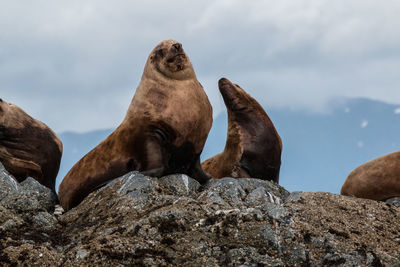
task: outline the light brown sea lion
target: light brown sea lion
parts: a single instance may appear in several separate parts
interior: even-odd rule
[[[62,182],[59,188],[59,199],[64,209],[68,210],[77,205],[91,192],[103,184],[132,170],[137,170],[147,175],[158,177],[175,173],[184,173],[203,183],[210,178],[202,171],[199,156],[202,151],[212,123],[212,108],[206,95],[201,85],[198,81],[190,61],[183,49],[181,44],[173,40],[166,40],[157,45],[151,53],[145,66],[141,81],[135,93],[124,120],[115,131],[73,166]]]
[[[344,195],[376,200],[385,200],[394,197],[400,197],[400,151],[398,151],[372,160],[358,167],[351,172],[344,183],[341,189],[341,194]]]
[[[4,166],[6,170],[16,178],[18,182],[21,182],[30,176],[43,185],[49,188],[55,192],[55,182],[59,169],[62,152],[62,143],[51,129],[43,123],[31,117],[16,105],[7,102],[0,99],[0,161]]]
[[[218,83],[219,89],[223,97],[228,113],[228,130],[225,148],[223,152],[203,162],[202,166],[205,172],[209,173],[214,178],[230,177],[239,178],[250,177],[279,182],[279,176],[281,161],[282,144],[281,139],[272,122],[264,110],[258,102],[237,85],[233,84],[226,78],[221,78]]]

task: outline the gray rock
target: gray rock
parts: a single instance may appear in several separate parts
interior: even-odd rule
[[[22,225],[23,224],[23,220],[22,220],[18,217],[14,217],[16,218],[11,218],[7,220],[0,225],[0,230],[7,231],[14,229]],[[4,221],[4,219],[1,220]]]
[[[52,214],[57,197],[51,190],[43,186],[32,178],[28,178],[20,184],[6,171],[0,163],[0,261],[2,266],[28,265],[43,265],[56,266],[61,264],[62,254],[54,248],[63,238],[59,231],[61,227],[58,221]]]
[[[240,266],[258,266],[262,265],[267,266],[285,266],[279,259],[275,259],[267,255],[263,255],[259,254],[256,248],[252,247],[247,247],[243,248],[238,248],[229,250],[227,259],[229,263],[236,266],[236,265],[240,264]]]
[[[22,212],[38,211],[43,210],[50,212],[53,212],[55,204],[58,202],[56,195],[48,188],[43,186],[32,178],[28,177],[26,180],[21,183],[18,189],[11,192],[4,196],[0,203],[6,208]]]
[[[113,188],[118,187],[117,193],[122,196],[126,196],[136,198],[137,195],[142,194],[146,194],[154,192],[154,187],[152,184],[151,178],[144,175],[136,171],[134,171],[124,175],[120,178],[112,180],[111,182],[107,184],[100,189],[103,190],[109,188]]]
[[[19,184],[4,168],[0,162],[0,204],[7,208],[17,210],[23,211],[42,210],[50,211],[54,210],[54,206],[58,201],[57,196],[48,188],[42,185],[33,178],[29,177]]]
[[[274,194],[273,192],[268,191],[263,187],[258,187],[248,194],[246,201],[249,207],[250,206],[258,206],[263,205],[267,203],[272,203],[277,204],[279,205],[283,203],[282,199]]]
[[[223,178],[221,179],[212,179],[207,183],[203,192],[203,196],[207,192],[213,192],[218,195],[221,199],[231,207],[235,206],[236,207],[244,207],[245,205],[244,201],[247,195],[245,191],[242,187],[240,182],[236,179],[232,178]]]
[[[230,206],[217,192],[209,191],[203,191],[205,192],[201,193],[198,199],[202,202],[208,207],[216,209],[226,207],[230,207]]]
[[[249,178],[242,178],[237,181],[241,184],[242,188],[248,192],[250,192],[256,189],[257,188],[262,187],[266,190],[265,191],[270,193],[275,196],[284,201],[289,195],[290,193],[285,189],[281,186],[273,182],[268,181],[264,180]]]
[[[393,198],[387,199],[385,202],[387,203],[395,206],[400,207],[400,197],[395,197]]]
[[[289,202],[296,202],[300,201],[301,197],[303,193],[302,191],[295,191],[291,193],[290,194],[287,198],[286,201]]]
[[[19,188],[19,184],[18,183],[12,175],[10,175],[1,163],[0,161],[0,201],[5,197],[11,193],[17,192]]]
[[[174,174],[176,175],[171,175],[163,177],[159,179],[159,182],[171,190],[173,195],[189,196],[196,195],[199,188],[200,188],[200,184],[195,180],[191,178],[184,174]]]
[[[306,264],[308,259],[308,253],[306,250],[306,248],[300,245],[292,245],[294,246],[289,246],[289,248],[284,252],[285,254],[286,263],[292,266],[304,264]]]
[[[99,192],[106,191],[112,189],[116,195],[112,198],[112,203],[118,203],[122,198],[129,199],[129,206],[138,209],[142,208],[149,203],[149,199],[156,193],[155,179],[150,177],[145,176],[137,171],[135,171],[127,174],[118,179],[115,179],[100,189]],[[115,192],[114,188],[119,188]],[[87,201],[91,201],[90,197]]]
[[[338,254],[334,253],[329,253],[324,256],[322,264],[325,266],[346,266],[346,259],[342,256]]]
[[[239,179],[227,178],[211,180],[205,185],[201,186],[192,178],[180,174],[157,178],[147,177],[137,172],[131,172],[105,185],[92,193],[77,207],[61,215],[61,209],[57,209],[57,216],[48,210],[52,205],[47,192],[33,181],[29,180],[15,187],[9,181],[0,204],[0,261],[12,265],[23,265],[27,263],[34,265],[69,266],[94,266],[98,265],[121,266],[314,266],[398,266],[400,262],[400,208],[381,202],[345,197],[327,193],[289,192],[273,183],[256,179]]]
[[[90,252],[86,250],[82,249],[80,251],[79,249],[76,253],[76,259],[83,259],[90,254]]]
[[[281,255],[283,251],[281,238],[280,233],[280,229],[276,227],[271,227],[273,226],[266,224],[263,228],[262,235],[263,245],[266,247],[271,248],[276,251],[279,255]]]
[[[38,228],[38,229],[53,230],[57,228],[57,224],[58,222],[56,218],[51,214],[47,212],[40,212],[33,217],[32,220],[33,225],[31,226]]]
[[[267,203],[262,207],[261,211],[262,210],[264,214],[268,215],[268,217],[276,221],[281,222],[288,216],[289,216],[289,213],[286,208],[276,204],[271,203]]]
[[[54,206],[58,203],[58,199],[54,192],[52,191],[48,188],[42,185],[37,181],[34,179],[30,177],[29,177],[20,183],[20,191],[27,197],[33,198],[37,200],[38,201],[40,206],[44,208],[46,211],[50,212],[54,211]]]

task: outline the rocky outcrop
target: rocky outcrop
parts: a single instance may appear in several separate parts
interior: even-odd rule
[[[64,266],[109,265],[113,266],[130,265],[161,266],[199,265],[292,266],[400,266],[400,208],[392,204],[341,196],[328,193],[315,193],[289,192],[276,184],[255,179],[239,179],[227,178],[211,181],[203,187],[186,175],[173,175],[157,179],[144,176],[137,172],[128,173],[89,195],[79,206],[62,215],[54,215],[54,197],[31,178],[19,186],[2,170],[0,174],[0,261],[6,265],[28,263],[33,265]]]
[[[50,189],[42,185],[34,179],[29,177],[20,184],[8,173],[0,162],[0,261],[2,266],[10,265],[14,266],[18,263],[35,263],[38,265],[44,261],[50,264],[57,264],[62,254],[57,253],[58,248],[62,251],[62,247],[56,247],[59,243],[59,238],[62,234],[62,227],[55,215],[53,214],[55,205],[57,202],[57,197]]]

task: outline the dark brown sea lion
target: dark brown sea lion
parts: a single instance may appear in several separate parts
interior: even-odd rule
[[[225,148],[223,152],[203,162],[202,168],[214,178],[231,177],[237,178],[250,177],[279,182],[279,176],[281,161],[282,144],[281,139],[272,122],[264,110],[258,102],[237,85],[231,83],[228,79],[222,78],[218,84],[226,106],[228,114],[228,130]]]
[[[0,161],[4,166],[6,170],[16,178],[18,182],[21,182],[30,176],[42,184],[55,192],[55,182],[59,169],[62,152],[62,143],[51,129],[43,123],[31,117],[16,105],[7,102],[0,99]]]
[[[73,166],[62,182],[59,188],[59,199],[64,209],[68,210],[77,205],[91,192],[101,185],[130,171],[137,170],[147,175],[158,177],[175,173],[184,173],[203,183],[210,178],[202,171],[199,156],[202,151],[212,123],[212,108],[206,95],[201,85],[198,81],[190,61],[183,49],[181,44],[173,40],[165,40],[155,47],[148,58],[141,80],[122,123],[115,131]]]
[[[398,151],[372,160],[358,167],[351,172],[344,183],[341,189],[341,194],[344,195],[376,200],[385,200],[394,197],[400,197],[400,151]]]

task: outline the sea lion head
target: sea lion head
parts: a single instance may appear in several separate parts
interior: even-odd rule
[[[174,40],[164,40],[155,47],[151,53],[146,64],[144,75],[149,76],[155,75],[154,71],[158,74],[170,79],[181,80],[192,79],[196,78],[196,76],[191,63],[188,57],[185,53],[183,49],[182,44]]]
[[[18,106],[0,99],[0,126],[7,127],[18,128],[22,128],[27,124],[37,124],[35,120],[27,114],[19,107]]]
[[[257,117],[263,118],[266,114],[260,104],[256,101],[249,95],[238,85],[233,83],[225,78],[221,78],[218,83],[219,89],[223,98],[225,104],[229,115],[234,116],[236,120],[242,121],[247,119],[248,116]],[[250,123],[254,123],[253,121]],[[247,121],[242,122],[244,123]]]

